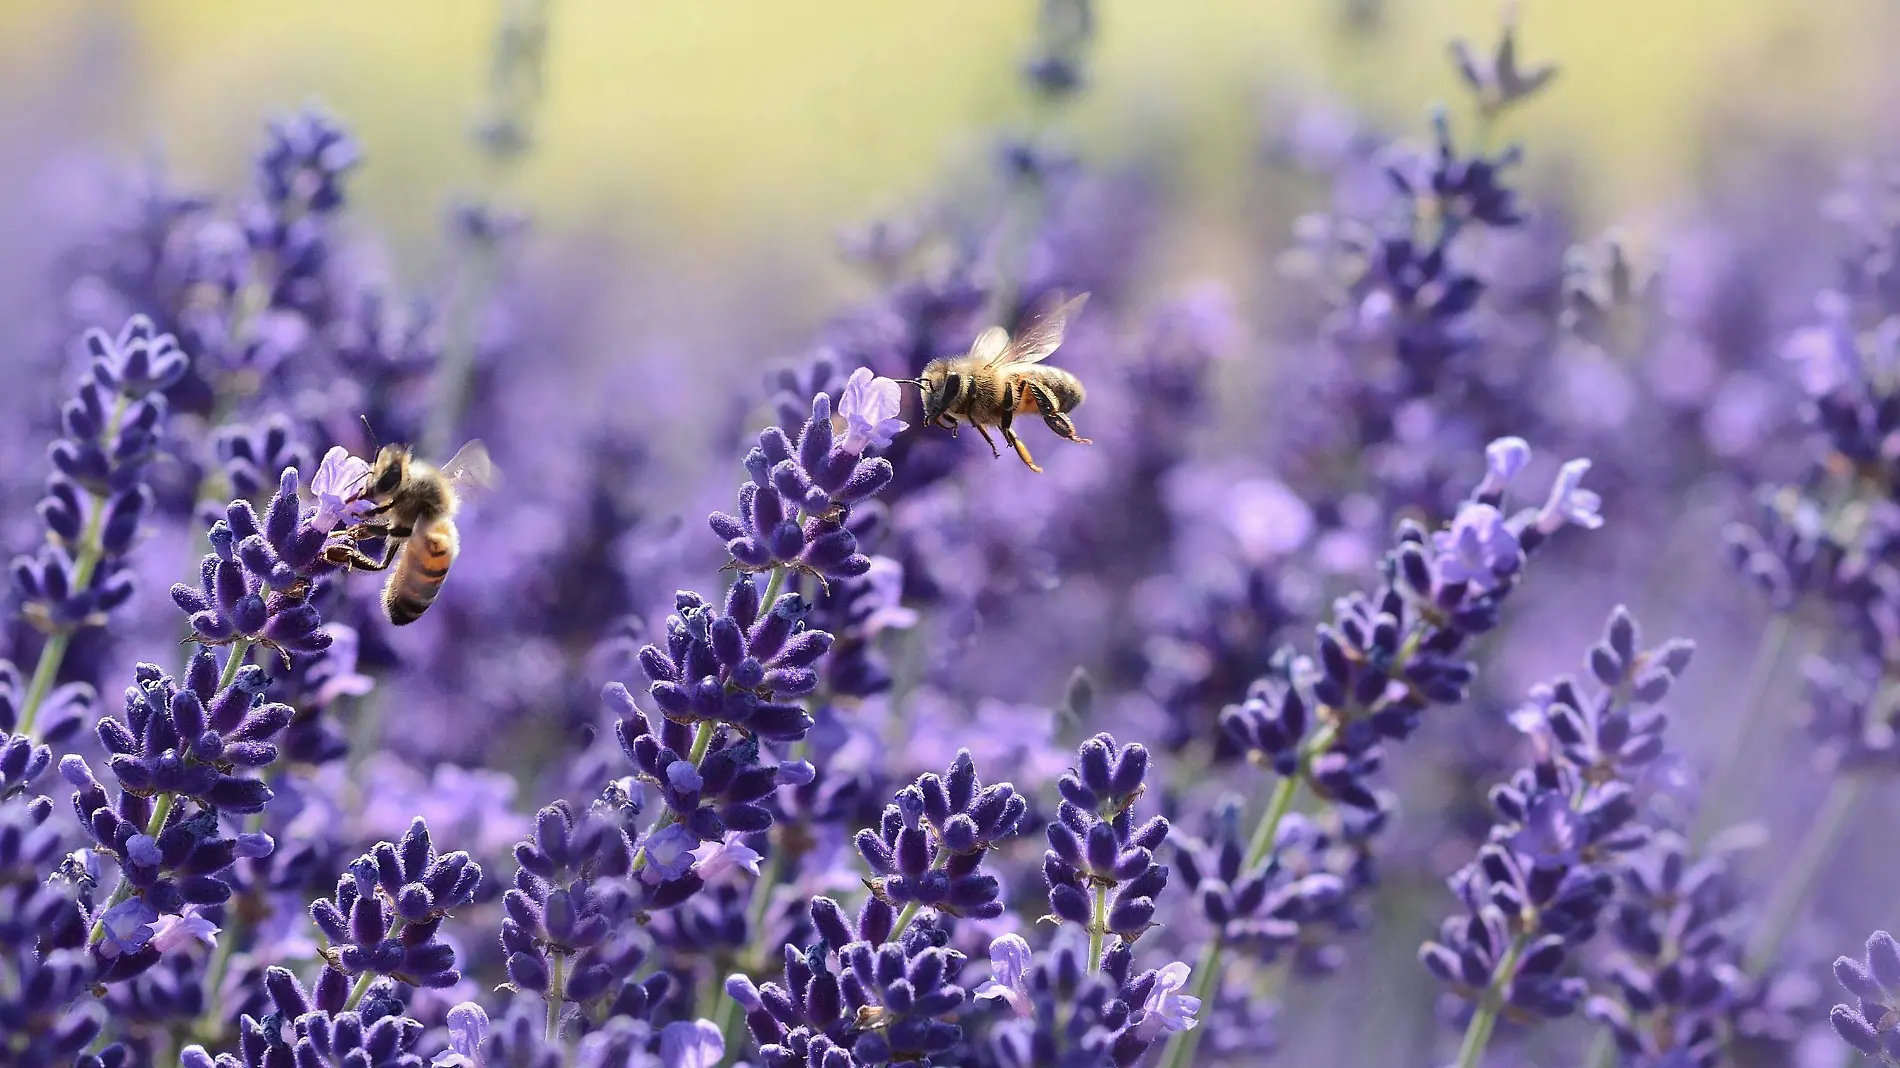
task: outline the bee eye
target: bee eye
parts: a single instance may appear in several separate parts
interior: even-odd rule
[[[392,466],[384,470],[379,476],[375,484],[376,493],[388,493],[393,491],[400,482],[400,472]]]

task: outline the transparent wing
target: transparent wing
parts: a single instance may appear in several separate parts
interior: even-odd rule
[[[453,485],[458,496],[466,500],[493,489],[499,482],[499,473],[493,464],[485,447],[480,440],[471,440],[459,449],[439,470]]]
[[[972,345],[969,356],[980,363],[987,365],[997,362],[1007,350],[1009,342],[1009,334],[1001,326],[991,326],[980,333]]]
[[[1042,361],[1057,349],[1063,339],[1067,321],[1081,309],[1088,299],[1089,294],[1083,293],[1065,303],[1058,291],[1040,301],[1030,315],[1028,323],[990,365],[1031,364]]]

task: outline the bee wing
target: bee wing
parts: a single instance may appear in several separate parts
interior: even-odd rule
[[[465,500],[494,488],[499,482],[499,473],[493,464],[485,447],[480,440],[471,440],[459,449],[440,469],[443,476],[450,481],[459,497]]]
[[[1004,350],[991,362],[990,366],[1039,363],[1055,351],[1063,339],[1068,318],[1080,311],[1090,294],[1083,293],[1065,303],[1058,291],[1039,301],[1027,324]]]
[[[1009,334],[1001,326],[991,326],[980,333],[973,343],[969,353],[970,358],[984,365],[995,365],[1008,350],[1009,342]]]

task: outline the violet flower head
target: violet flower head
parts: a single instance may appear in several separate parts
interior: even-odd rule
[[[729,832],[755,833],[771,827],[772,812],[764,803],[780,785],[779,766],[761,764],[759,742],[725,726],[712,728],[704,746],[695,746],[695,729],[675,719],[659,716],[656,729],[622,684],[612,683],[603,690],[603,699],[618,720],[615,730],[623,752],[635,768],[637,781],[656,788],[666,807],[663,818],[638,845],[643,854],[651,844],[655,852],[637,862],[644,878],[651,877],[645,866],[656,859],[664,863],[669,853],[683,874],[671,879],[666,890],[655,889],[648,906],[663,909],[696,891],[702,883],[690,870],[691,852],[702,841],[724,841]]]
[[[515,846],[518,868],[513,885],[503,897],[505,915],[501,935],[510,980],[518,990],[558,997],[585,1010],[605,1005],[619,995],[646,956],[639,944],[625,937],[609,937],[636,915],[645,904],[627,877],[633,872],[634,846],[625,829],[602,812],[577,813],[563,801],[539,810],[531,838]],[[566,975],[558,990],[552,984],[557,965]]]
[[[187,1045],[180,1053],[180,1068],[278,1068],[283,1065],[352,1066],[367,1068],[424,1068],[421,1056],[413,1052],[426,1033],[423,1024],[407,1015],[407,1007],[397,985],[385,979],[374,981],[356,995],[341,972],[326,968],[313,988],[305,988],[290,970],[273,966],[263,974],[271,1011],[262,1017],[242,1016],[239,1027],[238,1053],[210,1054],[202,1045]]]
[[[460,981],[453,948],[438,937],[446,914],[473,901],[483,870],[464,852],[437,854],[425,822],[417,818],[400,843],[382,842],[352,863],[339,880],[333,898],[317,900],[311,907],[311,916],[331,947],[323,953],[330,972],[353,977],[372,972],[420,987],[449,987]]]
[[[850,507],[874,496],[893,480],[894,468],[883,458],[863,458],[834,436],[830,397],[821,393],[812,399],[811,414],[795,444],[783,429],[775,426],[763,431],[744,461],[752,479],[740,488],[738,516],[714,512],[709,518],[710,527],[725,542],[733,569],[752,572],[785,567],[826,580],[862,575],[869,569],[869,558],[860,551],[857,536],[847,523]],[[855,411],[859,418],[874,417],[882,410],[874,399],[866,399],[866,407]]]
[[[648,692],[667,719],[682,722],[716,721],[740,727],[760,737],[777,741],[797,741],[813,726],[811,716],[794,700],[815,691],[820,677],[815,666],[832,646],[832,634],[804,626],[807,604],[798,594],[783,594],[768,608],[762,606],[754,578],[741,575],[728,591],[722,613],[690,591],[676,594],[676,612],[667,619],[665,646],[647,645],[639,653],[639,663],[650,681]]]
[[[267,490],[274,488],[277,474],[287,468],[307,469],[312,461],[308,451],[288,419],[281,415],[272,415],[253,424],[220,427],[213,435],[213,450],[222,469],[231,497],[253,501]]]
[[[196,640],[207,646],[254,642],[276,651],[288,666],[294,656],[320,653],[332,640],[311,597],[311,580],[334,567],[325,556],[329,534],[320,509],[304,509],[299,502],[299,474],[294,468],[284,470],[261,519],[247,500],[234,500],[210,530],[211,551],[201,561],[198,587],[175,583],[171,592],[174,603],[188,616]]]
[[[838,401],[837,410],[847,426],[845,437],[838,442],[838,448],[845,452],[860,455],[869,448],[887,447],[896,435],[908,429],[908,423],[897,417],[902,405],[900,384],[894,380],[878,377],[868,368],[860,368],[852,372]]]
[[[836,903],[826,898],[812,899],[812,920],[822,940],[807,950],[786,946],[783,982],[756,987],[743,974],[729,977],[725,991],[745,1009],[748,1028],[759,1044],[764,1064],[807,1068],[854,1068],[913,1062],[950,1053],[963,1039],[963,1027],[946,1019],[966,1008],[970,994],[959,983],[965,955],[945,947],[949,937],[929,919],[915,922],[891,942],[892,911],[876,897],[869,899],[855,926],[848,925]]]
[[[133,316],[116,338],[94,329],[84,339],[92,357],[90,369],[60,413],[61,435],[47,452],[55,470],[37,507],[50,537],[46,547],[12,562],[13,585],[29,621],[48,634],[69,633],[82,627],[99,625],[132,595],[132,575],[121,566],[154,502],[142,475],[156,451],[168,408],[163,391],[183,377],[188,363],[172,335],[158,333],[150,318]]]
[[[1192,972],[1187,964],[1175,961],[1159,969],[1136,972],[1129,945],[1122,943],[1104,953],[1099,970],[1088,969],[1077,938],[1060,938],[1056,947],[1035,954],[1010,952],[1011,998],[1002,998],[992,989],[986,1000],[1000,1009],[1007,1005],[1009,1015],[992,1026],[988,1038],[989,1052],[1004,1068],[1035,1068],[1045,1064],[1133,1067],[1167,1035],[1197,1026],[1200,1000],[1185,992]],[[1266,1035],[1255,1035],[1256,1042],[1268,1042]]]
[[[1863,960],[1843,956],[1836,959],[1833,968],[1837,982],[1859,1001],[1857,1005],[1837,1004],[1830,1011],[1830,1021],[1839,1037],[1860,1052],[1888,1064],[1900,1058],[1900,988],[1900,944],[1885,930],[1877,930],[1868,938]]]
[[[1615,894],[1619,871],[1614,861],[1651,843],[1651,829],[1638,818],[1637,787],[1644,769],[1659,753],[1659,745],[1630,737],[1639,724],[1651,739],[1662,726],[1657,716],[1637,710],[1662,700],[1687,664],[1690,645],[1675,641],[1651,651],[1637,651],[1638,628],[1628,612],[1619,606],[1608,619],[1603,640],[1590,648],[1587,661],[1603,692],[1587,698],[1575,682],[1563,678],[1534,697],[1546,722],[1539,728],[1534,712],[1519,713],[1518,722],[1542,740],[1530,765],[1490,791],[1496,820],[1475,859],[1450,879],[1464,912],[1444,921],[1439,938],[1420,947],[1421,962],[1457,996],[1471,1001],[1494,996],[1530,1015],[1556,1018],[1575,1012],[1588,992],[1585,981],[1572,973],[1576,947],[1593,937]],[[1593,1011],[1615,1029],[1616,1007],[1600,1002]]]
[[[969,751],[962,749],[943,776],[928,772],[898,792],[894,801],[884,809],[879,828],[859,830],[854,840],[859,852],[876,877],[867,881],[875,898],[898,905],[923,905],[953,916],[992,918],[1002,914],[1001,884],[981,866],[993,845],[1017,832],[1028,804],[1010,783],[982,784]]]
[[[371,469],[369,463],[339,445],[327,451],[311,479],[308,489],[317,502],[316,512],[309,521],[311,526],[327,534],[340,525],[351,526],[361,521],[375,505],[373,500],[358,498],[366,483]]]
[[[268,203],[277,209],[294,203],[304,210],[319,214],[331,213],[344,205],[343,178],[360,163],[360,151],[353,137],[334,119],[313,107],[269,121],[267,129],[267,144],[256,161],[258,189]]]
[[[261,700],[268,683],[262,668],[252,664],[239,668],[223,686],[217,657],[202,648],[191,659],[181,685],[152,665],[138,665],[135,685],[127,689],[123,720],[106,716],[98,722],[98,737],[108,756],[107,767],[125,788],[139,793],[162,792],[192,799],[207,807],[240,814],[261,811],[272,795],[256,772],[277,762],[279,752],[274,742],[296,713],[289,705]]]
[[[998,1000],[1006,1004],[1016,1015],[1027,1015],[1032,1009],[1026,984],[1033,957],[1029,944],[1018,935],[1010,934],[997,937],[991,942],[989,957],[993,977],[977,987],[973,996],[979,1001]]]
[[[447,1015],[448,1049],[436,1054],[429,1063],[432,1068],[487,1068],[483,1050],[490,1031],[490,1020],[485,1010],[476,1002],[462,1002],[450,1009]]]
[[[1702,1063],[1713,1063],[1722,1048],[1722,1036],[1751,997],[1741,965],[1745,930],[1739,910],[1743,897],[1728,857],[1718,853],[1695,860],[1681,836],[1665,832],[1628,862],[1621,873],[1621,889],[1610,927],[1616,950],[1605,969],[1608,991],[1590,998],[1584,1010],[1590,1019],[1607,1029],[1625,1056],[1637,1064]]]
[[[1050,848],[1044,855],[1043,870],[1053,917],[1096,933],[1111,932],[1130,944],[1142,935],[1154,920],[1157,898],[1167,885],[1169,869],[1155,860],[1155,853],[1168,837],[1169,823],[1158,815],[1137,826],[1134,821],[1133,807],[1141,794],[1149,763],[1146,749],[1138,744],[1120,746],[1111,735],[1101,733],[1080,746],[1077,769],[1061,777],[1058,784],[1063,800],[1046,832]],[[1102,915],[1092,897],[1107,902]]]

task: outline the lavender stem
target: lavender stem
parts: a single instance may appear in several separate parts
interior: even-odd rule
[[[1301,782],[1301,775],[1283,777],[1278,782],[1251,840],[1245,865],[1249,870],[1259,864],[1273,848],[1280,824],[1291,810]],[[1224,948],[1222,934],[1215,931],[1194,968],[1195,995],[1205,1005],[1211,1005],[1218,983],[1217,977]],[[1161,1062],[1161,1068],[1184,1068],[1191,1063],[1199,1038],[1199,1028],[1178,1031],[1170,1040]],[[1332,741],[1333,731],[1325,727],[1313,736],[1308,754],[1323,751]]]
[[[353,1011],[358,1007],[377,974],[373,971],[366,971],[357,978],[344,1005],[344,1011]],[[394,939],[406,925],[406,921],[399,916],[391,922],[386,938]]]
[[[71,629],[62,629],[50,635],[42,649],[22,705],[18,728],[19,735],[31,738],[39,709],[52,689],[72,639]],[[74,594],[87,591],[104,554],[102,536],[107,498],[88,491],[91,513],[83,530],[74,565],[72,584]],[[115,402],[100,441],[109,442],[116,438],[129,405],[129,399],[121,392]]]
[[[1747,742],[1761,728],[1759,721],[1768,704],[1768,693],[1780,672],[1793,629],[1792,613],[1779,613],[1763,631],[1753,656],[1741,706],[1729,732],[1723,735],[1723,742],[1711,769],[1699,816],[1691,840],[1698,847],[1704,845],[1727,814],[1728,804],[1737,787],[1736,779]]]
[[[1759,920],[1743,961],[1744,972],[1758,976],[1772,961],[1783,940],[1797,918],[1808,893],[1845,832],[1865,788],[1865,781],[1859,776],[1843,774],[1836,778],[1783,877],[1777,884]]]
[[[1466,1030],[1455,1068],[1477,1068],[1494,1030],[1497,1018],[1526,940],[1522,934],[1513,939],[1499,963],[1494,977],[1484,996],[1477,1005]]]
[[[565,998],[565,975],[566,955],[557,951],[551,954],[552,959],[551,980],[547,1001],[547,1010],[545,1030],[545,1038],[548,1043],[553,1044],[559,1041],[560,1026]]]

